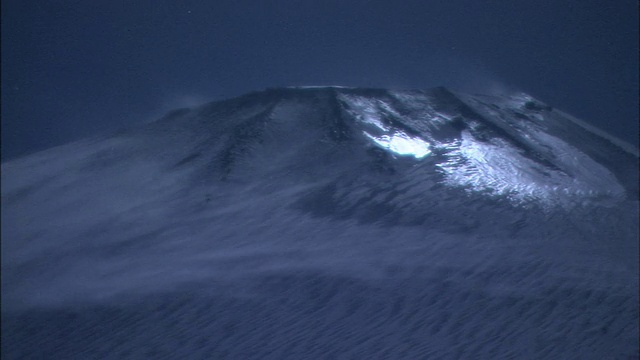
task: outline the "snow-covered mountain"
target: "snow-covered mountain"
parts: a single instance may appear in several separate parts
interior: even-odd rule
[[[2,164],[2,358],[322,358],[625,358],[638,355],[638,150],[523,93],[500,97],[462,94],[441,87],[421,92],[337,87],[274,88],[195,108],[175,110],[160,120],[110,136],[79,141]]]

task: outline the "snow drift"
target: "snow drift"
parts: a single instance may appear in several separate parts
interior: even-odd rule
[[[466,95],[441,88],[424,91],[401,91],[332,87],[270,89],[190,109],[175,110],[158,121],[112,135],[73,143],[2,164],[2,354],[8,358],[32,357],[267,358],[616,358],[638,354],[638,151],[527,95],[495,96]]]

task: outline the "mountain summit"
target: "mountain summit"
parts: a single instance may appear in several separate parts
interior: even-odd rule
[[[387,349],[390,357],[507,357],[602,358],[618,352],[632,355],[637,332],[638,150],[528,95],[491,96],[463,94],[443,88],[407,91],[337,87],[293,87],[270,89],[189,109],[178,109],[155,121],[116,134],[65,145],[2,164],[2,266],[3,350],[10,358],[56,353],[60,357],[105,355],[101,349],[117,347],[124,357],[153,338],[166,338],[176,331],[204,340],[190,345],[175,343],[159,353],[175,358],[222,349],[221,357],[286,358],[289,335],[300,333],[305,345],[293,345],[299,357],[316,358],[334,345],[369,358],[379,354],[358,339],[362,337]],[[85,339],[81,333],[68,334],[59,324],[71,312],[69,327],[106,323],[96,338]],[[145,330],[119,341],[111,331],[135,332],[132,326]],[[391,333],[422,339],[410,347]],[[471,335],[471,354],[455,345]],[[243,345],[266,337],[274,338],[259,347],[247,348]],[[35,338],[52,348],[26,346]],[[125,318],[105,321],[121,308]],[[232,315],[221,315],[220,308],[234,308]],[[269,313],[276,317],[256,324]]]

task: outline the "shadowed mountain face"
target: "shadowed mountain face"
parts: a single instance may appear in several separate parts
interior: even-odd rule
[[[638,150],[524,94],[501,97],[459,94],[440,87],[422,92],[330,87],[272,89],[170,113],[158,121],[108,137],[77,142],[2,164],[2,253],[3,357],[113,357],[348,358],[482,357],[503,358],[613,358],[637,353],[638,287]]]

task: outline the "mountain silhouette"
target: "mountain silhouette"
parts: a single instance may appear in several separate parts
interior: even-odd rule
[[[495,96],[462,94],[442,87],[426,90],[398,90],[337,87],[294,87],[268,89],[234,98],[170,112],[161,119],[112,134],[63,145],[2,164],[2,358],[89,358],[93,357],[210,358],[602,358],[637,355],[638,317],[638,149],[524,93]]]

